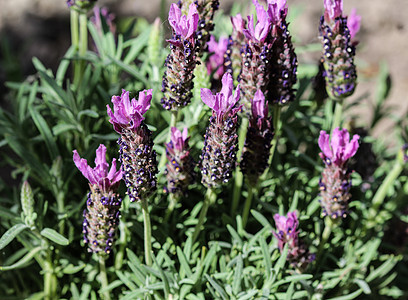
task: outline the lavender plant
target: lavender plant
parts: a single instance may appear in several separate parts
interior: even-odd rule
[[[374,88],[366,95],[355,85],[357,97],[347,98],[347,104],[333,112],[333,101],[318,102],[312,91],[311,79],[319,67],[304,58],[318,56],[317,45],[297,37],[301,8],[281,0],[250,4],[234,4],[228,16],[228,8],[214,15],[216,1],[183,1],[172,6],[168,24],[157,20],[152,24],[140,17],[124,19],[118,11],[114,20],[101,9],[91,21],[89,8],[70,7],[72,44],[57,67],[33,58],[35,73],[22,82],[8,82],[7,108],[0,108],[0,163],[6,176],[0,180],[0,299],[307,299],[406,299],[406,246],[389,232],[406,223],[407,171],[406,135],[408,131],[404,117],[394,119],[388,133],[393,143],[384,142],[380,123],[392,113],[386,99],[390,91],[389,71],[381,64]],[[352,11],[346,21],[342,11],[337,17],[323,17],[323,33],[328,35],[333,59],[323,61],[323,83],[315,87],[320,94],[351,82],[342,78],[342,72],[366,60],[359,52],[357,61],[343,47],[346,41],[355,48],[360,18]],[[358,157],[365,143],[370,143],[376,166],[368,187],[361,172],[350,172],[357,161],[367,167]],[[120,172],[108,165],[105,156],[115,157],[119,133]],[[324,1],[327,16],[342,7],[339,1]],[[96,166],[92,169],[79,155],[89,158],[97,152]],[[84,252],[83,208],[85,212],[85,234],[91,254]],[[162,48],[167,27],[170,31],[170,49]],[[75,161],[90,184],[76,176],[79,172],[72,160],[73,148]],[[332,63],[336,80],[330,84],[327,69]],[[209,44],[214,55],[204,53],[211,30],[214,37]],[[365,127],[365,133],[350,139],[356,127]],[[160,92],[161,77],[166,71],[164,93]],[[197,180],[204,184],[193,183],[193,172],[199,170]],[[134,100],[128,91],[143,91]],[[367,121],[358,114],[362,111],[373,118]],[[226,51],[222,36],[230,36]],[[172,112],[162,110],[161,98]],[[221,80],[220,89],[209,84]],[[252,6],[256,15],[246,18]],[[10,53],[0,63],[13,60]],[[294,99],[288,106],[277,104]],[[339,103],[350,96],[343,93]],[[336,129],[342,122],[347,129]],[[158,167],[156,153],[162,157]],[[373,107],[364,105],[374,99]],[[321,219],[323,208],[328,215]],[[245,113],[238,115],[244,104]],[[196,170],[193,161],[200,161]],[[119,185],[120,175],[125,184]]]

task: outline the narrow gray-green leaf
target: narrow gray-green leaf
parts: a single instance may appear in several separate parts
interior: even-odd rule
[[[16,224],[4,233],[2,237],[0,239],[0,250],[7,246],[19,233],[28,228],[28,226],[24,224]]]
[[[34,122],[40,133],[44,139],[45,142],[51,158],[53,161],[59,154],[58,148],[51,131],[46,121],[45,120],[34,106],[30,106],[29,109],[30,115],[31,115]]]
[[[187,278],[192,278],[193,275],[191,269],[183,252],[180,247],[177,247],[177,255],[181,266],[180,267],[180,277],[183,278],[185,277],[183,273],[187,274]]]
[[[228,299],[228,296],[225,291],[221,286],[221,285],[216,282],[212,277],[207,274],[205,274],[205,276],[211,285],[220,295],[224,300]]]
[[[45,228],[41,231],[41,235],[56,243],[60,245],[65,246],[69,244],[69,240],[59,233],[53,229],[49,228]]]
[[[29,252],[20,260],[12,265],[8,266],[0,266],[0,271],[6,271],[16,269],[24,266],[31,261],[31,260],[38,252],[42,250],[41,246],[37,246],[39,247],[34,248]]]
[[[236,266],[234,270],[234,275],[233,273],[234,279],[232,285],[232,290],[234,294],[235,295],[236,295],[240,292],[241,288],[241,283],[243,267],[243,261],[242,256],[240,253],[237,258],[237,261]]]

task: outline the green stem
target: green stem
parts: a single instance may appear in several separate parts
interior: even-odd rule
[[[255,187],[249,186],[248,193],[245,203],[243,212],[242,217],[242,225],[245,230],[245,228],[248,220],[249,212],[251,207],[253,196],[255,191]]]
[[[76,12],[79,17],[79,37],[75,36],[75,40],[76,38],[78,52],[80,59],[76,62],[74,70],[74,83],[77,89],[80,84],[82,80],[83,73],[85,68],[85,62],[83,59],[86,54],[88,47],[88,41],[87,16],[85,12],[79,12],[81,13]],[[78,28],[75,29],[78,31]]]
[[[243,181],[243,175],[239,167],[236,170],[234,185],[231,212],[231,216],[234,216],[238,206],[241,194],[241,192]],[[240,127],[239,134],[238,146],[237,159],[240,159],[243,149],[245,141],[248,128],[249,121],[247,117],[246,116],[242,118],[242,122]]]
[[[47,254],[47,259],[44,263],[44,288],[45,298],[46,300],[50,300],[55,299],[56,295],[56,277],[53,268],[52,262],[49,254]]]
[[[163,218],[163,223],[166,225],[171,215],[174,210],[174,209],[177,204],[178,200],[174,195],[173,193],[170,193],[169,198],[170,199],[168,208],[167,208],[164,219]]]
[[[325,219],[325,226],[324,230],[322,234],[322,237],[320,241],[318,250],[316,258],[316,260],[318,263],[320,259],[324,248],[330,237],[332,230],[334,222],[334,221],[330,216],[326,216]]]
[[[335,109],[334,116],[332,124],[331,131],[333,132],[334,129],[341,126],[342,120],[343,105],[343,101],[342,100],[340,101],[330,100],[333,101],[335,104]]]
[[[151,245],[151,228],[150,217],[148,209],[148,204],[146,199],[145,199],[141,201],[143,213],[144,225],[144,238],[145,258],[145,263],[148,267],[152,265],[152,259],[151,254],[152,250]]]
[[[105,263],[105,259],[103,256],[99,256],[99,260],[100,276],[99,278],[101,283],[101,289],[105,289],[108,285],[108,281]],[[103,298],[104,300],[108,300],[112,299],[110,297],[109,291],[105,290],[103,293]]]
[[[207,191],[204,201],[203,205],[200,212],[198,222],[194,229],[194,232],[192,238],[192,243],[194,243],[198,237],[201,231],[201,228],[204,223],[207,213],[209,207],[211,203],[214,203],[216,198],[216,194],[214,190],[212,188],[208,188]]]
[[[71,42],[74,47],[74,54],[77,54],[79,49],[79,13],[76,9],[71,9],[70,13],[71,33]],[[80,61],[78,60],[74,60],[73,65],[74,63],[74,81],[75,85],[79,82],[79,78],[78,78],[80,71]]]

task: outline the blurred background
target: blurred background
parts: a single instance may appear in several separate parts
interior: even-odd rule
[[[361,42],[357,48],[356,60],[359,84],[354,95],[347,101],[363,100],[355,109],[362,118],[356,122],[366,123],[371,117],[372,109],[365,109],[375,102],[378,74],[388,69],[390,88],[387,102],[392,112],[388,119],[392,120],[392,113],[401,116],[406,115],[408,108],[408,6],[408,0],[383,1],[379,0],[344,0],[344,11],[347,15],[354,6],[362,17],[362,27],[356,38]],[[7,91],[4,85],[4,81],[19,81],[34,72],[31,60],[34,55],[46,66],[54,70],[70,44],[69,11],[64,0],[0,0],[0,102],[4,105],[4,96]],[[318,43],[318,23],[323,10],[323,0],[287,0],[292,21],[290,28],[295,39],[295,47],[313,43]],[[106,7],[119,19],[127,17],[142,17],[151,22],[160,14],[161,0],[98,0],[97,6]],[[319,50],[298,55],[300,63],[317,63],[320,55]],[[393,123],[385,121],[379,126],[375,126],[374,135],[384,137],[383,133],[387,131]],[[249,0],[244,1],[220,0],[222,9],[228,13],[234,2],[251,4]],[[164,5],[167,13],[168,8],[173,1],[167,1]],[[168,24],[164,24],[165,29],[169,28]]]

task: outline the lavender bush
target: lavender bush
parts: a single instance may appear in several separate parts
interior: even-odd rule
[[[137,16],[125,22],[97,6],[97,1],[66,1],[70,12],[72,43],[54,74],[47,64],[33,58],[36,73],[22,82],[8,82],[9,109],[0,109],[0,141],[2,164],[16,182],[10,185],[0,179],[0,299],[407,299],[407,202],[408,195],[407,150],[408,126],[405,119],[395,119],[390,134],[396,143],[388,146],[372,136],[380,121],[391,114],[385,104],[389,88],[387,69],[380,69],[378,93],[363,96],[376,99],[370,122],[362,121],[353,108],[362,104],[362,99],[349,96],[358,91],[357,74],[364,57],[359,56],[358,31],[365,22],[354,9],[347,18],[341,0],[326,0],[321,3],[322,16],[316,32],[316,44],[300,45],[296,36],[290,34],[291,22],[300,10],[284,0],[250,1],[232,7],[233,15],[219,9],[218,1],[208,0],[192,1],[182,0],[168,7],[168,19],[150,23]],[[316,65],[301,59],[306,52],[322,58]],[[87,164],[96,155],[95,168]]]

